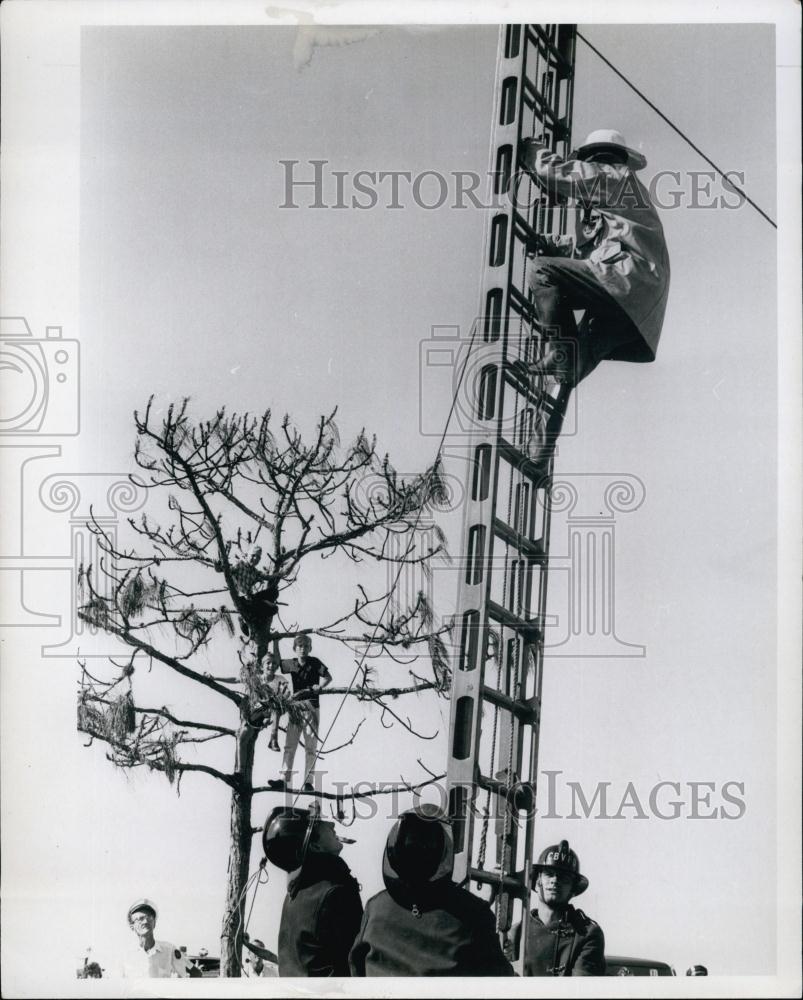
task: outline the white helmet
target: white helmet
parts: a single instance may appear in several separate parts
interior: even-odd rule
[[[615,149],[627,157],[627,165],[634,170],[643,169],[647,164],[646,158],[639,152],[628,147],[627,143],[623,135],[618,131],[610,129],[597,129],[590,133],[583,144],[571,154],[571,158],[578,159],[585,159],[595,152],[607,149]]]

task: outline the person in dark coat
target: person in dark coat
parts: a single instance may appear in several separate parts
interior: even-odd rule
[[[574,201],[578,209],[575,238],[538,236],[528,249],[533,258],[528,276],[540,325],[552,345],[535,369],[550,373],[559,381],[571,387],[587,376],[603,359],[648,363],[655,359],[667,304],[670,278],[670,263],[662,225],[648,191],[635,174],[646,166],[645,156],[628,146],[621,132],[599,128],[566,160],[550,150],[542,139],[526,139],[522,153],[524,166],[549,194]],[[585,310],[584,320],[578,329],[573,310]]]
[[[536,906],[530,915],[524,960],[524,974],[528,976],[605,976],[604,935],[599,925],[569,903],[569,899],[580,894],[588,887],[588,879],[580,873],[578,854],[569,848],[568,841],[564,840],[560,844],[546,848],[540,855],[538,864],[533,866],[534,887],[537,897]],[[521,943],[521,923],[514,930],[513,938],[514,952],[519,958]]]
[[[447,822],[439,818],[422,816],[411,810],[402,815],[389,833],[383,859],[383,876],[386,888],[369,901],[350,956],[352,976],[513,976],[513,969],[501,950],[492,912],[485,902],[454,883],[451,878],[454,856],[451,831]]]
[[[349,976],[348,956],[358,930],[363,913],[358,884],[347,865],[339,856],[343,846],[332,823],[323,821],[306,809],[276,807],[266,821],[263,843],[268,860],[289,873],[287,892],[283,906],[279,931],[278,956],[279,976],[284,977]]]

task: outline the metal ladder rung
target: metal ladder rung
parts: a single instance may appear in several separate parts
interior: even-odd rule
[[[519,701],[487,685],[483,685],[482,690],[483,699],[510,712],[523,722],[532,725],[538,724],[538,711],[533,705],[526,701]]]
[[[500,873],[471,867],[469,871],[469,880],[491,885],[500,885],[511,894],[529,901],[529,888],[524,881],[523,875],[518,879],[515,874],[500,877]]]
[[[500,624],[523,633],[525,640],[534,642],[543,636],[543,629],[538,619],[523,619],[489,598],[487,605],[489,617],[493,619]]]
[[[548,487],[551,476],[550,464],[552,455],[548,455],[542,462],[534,462],[517,447],[501,436],[497,440],[497,450],[511,460],[513,465],[524,475],[528,477],[537,487]]]
[[[479,787],[496,795],[505,797],[507,799],[513,789],[522,790],[526,785],[518,780],[513,786],[507,785],[498,779],[490,777],[478,772],[476,778],[476,783]],[[535,792],[534,786],[530,785],[529,787]]]
[[[523,294],[514,284],[509,285],[509,297],[510,305],[517,314],[521,316],[527,321],[532,323],[535,319],[535,313],[534,308],[528,297]]]
[[[559,126],[559,120],[542,96],[537,91],[530,80],[526,79],[523,82],[523,99],[528,106],[542,114],[551,127]]]
[[[526,219],[522,214],[514,209],[512,213],[513,223],[513,234],[523,242],[528,242],[540,235],[535,229]]]
[[[529,403],[538,408],[542,408],[551,415],[556,405],[554,397],[547,392],[534,389],[531,383],[532,376],[524,362],[512,362],[504,371],[504,378],[514,391],[518,393]]]
[[[528,39],[538,46],[542,47],[545,52],[552,55],[556,63],[556,68],[559,68],[565,72],[571,72],[571,65],[565,58],[558,48],[543,34],[533,30],[533,26],[528,24],[525,28],[525,38]]]
[[[499,796],[507,797],[510,791],[510,787],[499,780],[488,776],[478,772],[476,778],[476,784],[484,790],[489,791]]]
[[[498,517],[493,518],[493,532],[526,557],[540,563],[545,561],[547,557],[542,545],[512,528]]]

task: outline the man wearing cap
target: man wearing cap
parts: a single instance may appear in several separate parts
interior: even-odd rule
[[[600,926],[581,911],[570,904],[569,900],[585,891],[589,884],[587,878],[581,875],[578,856],[569,846],[568,841],[564,840],[559,844],[548,847],[541,853],[538,863],[533,866],[533,886],[537,899],[529,919],[523,973],[528,976],[605,976],[604,936]],[[521,942],[521,923],[514,930],[514,951],[519,957]]]
[[[250,952],[244,959],[242,966],[243,973],[247,978],[274,977],[278,976],[278,957],[266,947],[260,939],[255,939],[251,941],[246,933],[243,933],[243,945]]]
[[[132,904],[128,911],[128,924],[138,939],[138,950],[124,963],[123,976],[131,978],[164,978],[188,976],[187,961],[181,950],[169,942],[155,939],[154,932],[158,912],[154,903],[148,899],[141,899]]]
[[[621,132],[599,128],[566,161],[539,139],[524,140],[522,155],[524,166],[550,195],[573,201],[579,210],[575,238],[537,236],[527,248],[530,257],[529,280],[539,325],[548,346],[533,370],[548,375],[569,387],[576,385],[604,359],[647,363],[655,359],[666,307],[670,276],[669,258],[661,223],[647,191],[634,172],[646,167],[644,155],[628,147]],[[574,310],[585,310],[579,329],[575,321]]]
[[[279,930],[278,951],[279,975],[283,977],[349,976],[348,956],[359,928],[363,913],[358,884],[346,863],[339,857],[343,846],[331,822],[322,821],[314,811],[292,807],[277,807],[271,812],[264,826],[263,847],[267,860],[288,873],[287,893],[283,905]]]

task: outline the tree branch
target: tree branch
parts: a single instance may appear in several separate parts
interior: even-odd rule
[[[113,763],[124,769],[143,766],[166,773],[170,770],[166,764],[157,758],[147,758],[140,756],[136,750],[122,741],[115,739],[91,726],[86,726],[82,731],[86,732],[92,739],[98,739],[128,757],[129,761],[113,759]],[[175,759],[171,765],[173,772],[195,772],[204,773],[223,782],[232,788],[237,788],[237,782],[235,776],[221,771],[209,765],[184,762]]]
[[[207,674],[200,674],[177,660],[163,653],[150,644],[134,637],[128,632],[107,621],[102,627],[106,631],[116,636],[129,645],[164,664],[176,672],[211,689],[222,695],[239,706],[242,702],[243,696],[224,687]],[[78,616],[89,624],[94,626],[98,624],[91,615],[79,610]]]
[[[363,799],[401,792],[413,792],[439,781],[446,777],[445,772],[412,785],[402,779],[399,785],[394,785],[390,787],[376,788],[358,792],[341,792],[335,793],[313,790],[295,789],[289,788],[282,793],[295,796],[305,795],[314,798],[332,800],[345,799]],[[269,786],[257,786],[252,789],[254,794],[277,791]],[[262,831],[262,827],[257,827],[254,832]]]
[[[221,726],[177,719],[164,707],[159,709],[142,707],[134,704],[132,709],[138,714],[157,716],[164,718],[181,729],[195,729],[214,732],[219,735],[236,736],[236,730]],[[91,695],[91,700],[102,704],[113,705],[113,700],[96,695]]]

